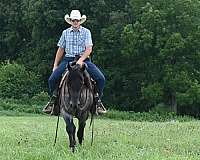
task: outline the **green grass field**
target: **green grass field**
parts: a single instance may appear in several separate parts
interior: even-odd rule
[[[91,141],[91,130],[88,125],[86,127],[84,144],[81,146],[78,145],[74,155],[68,148],[68,139],[66,136],[64,120],[62,118],[60,122],[57,142],[55,147],[53,147],[57,117],[52,117],[37,115],[31,115],[29,116],[0,116],[0,160],[64,160],[68,159],[73,160],[147,160],[163,160],[167,159],[172,160],[191,160],[189,159],[200,160],[200,121],[194,120],[187,122],[170,121],[168,122],[141,122],[104,119],[95,119],[95,129],[94,142],[93,146],[90,145]]]

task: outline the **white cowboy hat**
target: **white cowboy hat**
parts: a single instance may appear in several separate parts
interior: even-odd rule
[[[67,13],[64,18],[66,22],[70,24],[71,25],[72,24],[72,20],[76,19],[79,20],[80,20],[80,24],[84,23],[86,20],[86,16],[84,15],[81,16],[80,11],[78,10],[72,10],[70,14],[70,17]]]

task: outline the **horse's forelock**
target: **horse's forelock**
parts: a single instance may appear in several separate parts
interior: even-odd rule
[[[73,80],[77,79],[75,78],[80,78],[81,77],[82,79],[83,75],[83,74],[79,68],[75,67],[70,70],[72,71],[69,71],[69,78]]]
[[[73,67],[73,69],[72,67],[70,71],[69,71],[67,83],[69,87],[71,86],[72,88],[71,89],[77,90],[76,91],[81,89],[81,87],[84,83],[84,77],[83,73],[79,68],[75,67]]]

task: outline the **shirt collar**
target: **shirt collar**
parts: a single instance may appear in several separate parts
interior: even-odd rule
[[[69,28],[70,32],[72,32],[73,31],[72,26]],[[78,30],[80,33],[82,29],[82,26],[80,26],[80,28]]]

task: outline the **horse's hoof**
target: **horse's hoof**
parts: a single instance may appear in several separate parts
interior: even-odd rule
[[[75,147],[70,147],[70,149],[72,152],[73,154],[75,151]]]
[[[82,146],[82,142],[78,142],[80,143],[78,144]]]

